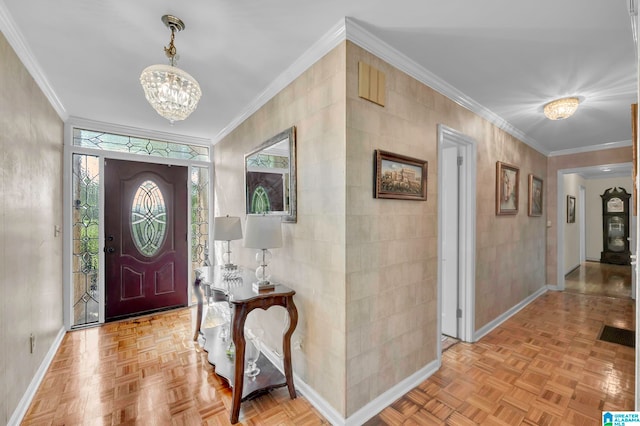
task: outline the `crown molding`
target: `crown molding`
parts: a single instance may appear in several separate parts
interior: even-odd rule
[[[299,76],[307,69],[344,40],[349,40],[438,92],[513,136],[537,151],[546,155],[550,152],[533,139],[487,108],[480,104],[403,54],[365,29],[351,18],[345,17],[336,24],[315,43],[308,50],[280,75],[237,116],[213,138],[213,145],[220,141]]]
[[[596,145],[592,145],[583,147],[568,149],[553,151],[547,154],[548,157],[552,157],[566,155],[576,154],[588,152],[599,151],[609,149],[619,148],[632,146],[632,140],[624,140],[626,141],[610,142]]]
[[[345,39],[346,26],[344,17],[306,51],[290,66],[273,81],[268,85],[266,89],[250,102],[245,109],[219,132],[213,138],[213,144],[217,143],[230,133],[253,114],[298,77],[311,66],[334,48]]]
[[[346,21],[347,27],[347,39],[351,41],[419,81],[435,90],[458,104],[474,113],[513,136],[537,151],[546,155],[549,151],[535,140],[531,138],[498,115],[480,104],[459,90],[414,61],[387,43],[372,34],[352,19],[347,17]]]
[[[68,117],[68,113],[51,85],[24,38],[16,25],[3,0],[0,0],[0,32],[2,32],[10,45],[23,64],[44,94],[60,118],[65,122]]]

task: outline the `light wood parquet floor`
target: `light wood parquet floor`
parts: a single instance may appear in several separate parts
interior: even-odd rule
[[[631,297],[631,265],[615,265],[589,261],[582,264],[577,268],[565,276],[565,291],[587,294],[623,298],[627,298]]]
[[[67,333],[23,421],[22,425],[196,425],[229,425],[232,392],[224,380],[215,375],[204,351],[193,340],[195,309],[186,308]],[[286,386],[254,400],[242,403],[239,420],[241,425],[280,425],[287,426],[328,424],[303,396],[290,400]]]
[[[635,353],[633,348],[601,341],[597,339],[604,324],[634,330],[635,302],[628,300],[569,293],[549,292],[539,298],[474,345],[460,342],[444,352],[441,369],[426,381],[367,422],[366,426],[410,425],[601,425],[601,410],[634,410]]]
[[[402,425],[471,425],[475,424],[518,425],[599,425],[601,410],[632,410],[634,398],[634,349],[596,340],[604,324],[635,330],[634,300],[567,293],[549,292],[539,298],[476,344],[459,343],[444,352],[441,369],[427,380],[367,422],[367,426]],[[216,376],[203,351],[192,341],[194,309],[183,309],[67,333],[23,421],[22,425],[228,425],[231,391],[224,381]],[[302,396],[290,401],[285,387],[241,405],[240,422],[244,425],[319,425],[328,423]]]

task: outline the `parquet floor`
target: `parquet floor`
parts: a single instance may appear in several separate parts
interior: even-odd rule
[[[634,410],[635,353],[633,348],[596,340],[604,324],[635,330],[634,318],[635,304],[631,299],[627,300],[561,292],[548,292],[475,344],[459,343],[444,352],[441,369],[426,381],[367,422],[366,426],[401,425],[595,425],[601,425],[601,410]]]
[[[601,410],[632,410],[634,398],[634,349],[597,340],[603,324],[635,330],[634,300],[549,291],[477,343],[458,343],[445,352],[441,369],[426,381],[367,422],[367,426],[400,425],[471,425],[475,424],[518,425],[599,425]],[[22,425],[228,425],[232,390],[216,376],[204,353],[193,341],[193,309],[184,309],[67,333],[23,421]],[[242,405],[239,419],[242,425],[319,425],[327,423],[303,396],[291,401],[285,387]]]
[[[565,291],[596,295],[623,298],[627,298],[631,297],[631,265],[615,265],[589,261],[582,264],[576,269],[565,276]]]
[[[206,355],[193,340],[192,316],[195,311],[187,308],[67,333],[23,421],[23,425],[189,425],[228,425],[232,393],[226,382],[215,375]],[[240,414],[240,425],[318,425],[327,423],[303,396],[291,401],[286,387],[277,389],[269,394],[242,404]]]

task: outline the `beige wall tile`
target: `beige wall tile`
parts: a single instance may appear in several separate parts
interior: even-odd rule
[[[293,351],[293,366],[295,372],[341,414],[345,413],[346,326],[345,291],[346,252],[345,241],[345,155],[345,45],[343,44],[326,55],[214,147],[216,214],[232,214],[244,217],[243,160],[244,154],[263,141],[294,124],[297,130],[297,148],[298,218],[295,224],[283,224],[285,239],[283,247],[274,251],[272,277],[296,290],[295,300],[300,317],[293,339],[303,338],[303,349]],[[271,309],[258,321],[265,330],[265,341],[272,347],[278,347],[283,318],[277,310]],[[239,247],[234,251],[238,264],[254,268],[253,251]]]
[[[478,141],[477,174],[477,219],[476,328],[480,328],[544,285],[545,219],[527,217],[527,173],[546,176],[546,157],[441,95],[355,45],[347,43],[347,174],[346,214],[347,312],[347,415],[351,414],[367,402],[361,387],[369,385],[369,401],[436,358],[437,256],[437,124],[445,124],[466,134]],[[428,201],[377,200],[373,198],[373,152],[377,148],[428,160]],[[514,217],[495,217],[495,167],[496,161],[504,161],[520,166],[520,213]],[[387,92],[385,108],[357,98],[357,64],[360,60],[368,63],[386,74]],[[349,367],[359,365],[376,353],[381,370],[368,372],[360,369],[352,375]],[[377,287],[363,287],[364,275],[377,277]],[[531,277],[522,276],[522,266],[525,262]],[[367,307],[362,304],[366,299],[371,304]]]
[[[62,226],[62,170],[63,124],[46,98],[7,42],[0,33],[0,232],[0,377],[0,423],[5,424],[13,413],[62,326],[62,235],[54,236],[54,226]],[[29,336],[32,332],[37,339],[34,354],[29,351]]]

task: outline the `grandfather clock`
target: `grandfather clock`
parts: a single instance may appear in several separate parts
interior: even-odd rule
[[[630,264],[629,231],[629,202],[630,196],[624,188],[613,187],[608,189],[601,195],[603,211],[602,210],[603,222],[603,250],[601,253],[601,263],[608,263],[626,265]]]

